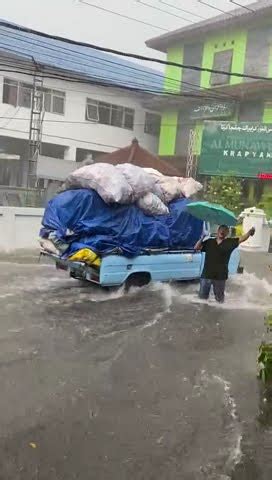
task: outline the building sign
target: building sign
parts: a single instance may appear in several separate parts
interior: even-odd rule
[[[232,102],[211,102],[213,103],[200,105],[194,107],[190,114],[190,118],[196,120],[207,119],[222,118],[226,118],[231,117],[235,114],[236,104]]]
[[[272,180],[272,173],[262,173],[258,175],[258,178],[262,180]]]
[[[272,173],[272,124],[267,124],[223,122],[205,122],[204,127],[199,165],[199,173],[209,175],[221,175],[232,174],[235,176],[249,178],[256,178],[264,172],[268,174]]]

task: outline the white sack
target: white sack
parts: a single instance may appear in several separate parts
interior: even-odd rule
[[[142,209],[146,215],[165,215],[169,214],[169,210],[167,206],[161,201],[159,197],[152,193],[147,193],[146,195],[139,199],[137,203],[138,207]]]
[[[114,165],[103,163],[95,163],[97,164],[83,166],[72,173],[67,179],[66,184],[70,187],[76,187],[94,189],[106,203],[120,203],[122,204],[131,203],[133,195],[132,189],[121,172]]]
[[[130,186],[133,192],[133,199],[134,201],[145,195],[145,194],[150,192],[154,190],[155,184],[155,178],[145,171],[145,169],[128,163],[116,165],[116,169],[123,174],[126,180]]]
[[[163,201],[166,205],[167,204],[176,199],[181,198],[184,196],[182,187],[177,178],[178,177],[161,176],[163,177],[158,178],[157,182],[156,183],[157,188],[159,187],[162,193],[161,195],[158,195]]]
[[[178,180],[181,186],[182,191],[184,196],[187,198],[189,198],[201,191],[203,187],[201,183],[198,182],[192,178],[186,178],[178,177]]]
[[[162,177],[163,175],[162,173],[155,169],[151,168],[144,168],[145,171],[149,174],[155,177]]]

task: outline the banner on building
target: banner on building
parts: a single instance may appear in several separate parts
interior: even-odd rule
[[[211,175],[231,175],[248,178],[256,178],[263,173],[272,173],[272,124],[267,124],[223,122],[205,122],[203,133],[201,151],[198,170],[200,174]]]
[[[236,108],[236,104],[233,102],[210,102],[212,103],[207,103],[194,106],[190,114],[190,118],[194,120],[212,119],[225,118],[225,119],[233,116],[235,112]]]

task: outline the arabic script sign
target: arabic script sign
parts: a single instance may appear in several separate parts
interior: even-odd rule
[[[227,118],[233,116],[235,112],[235,103],[225,102],[221,102],[217,103],[213,102],[213,103],[195,106],[191,112],[190,117],[192,119],[198,120],[199,119]]]
[[[232,174],[236,176],[248,178],[257,178],[263,171],[268,174],[272,173],[272,124],[237,123],[229,122],[205,122],[202,141],[201,153],[199,163],[199,173],[209,175],[221,175]]]

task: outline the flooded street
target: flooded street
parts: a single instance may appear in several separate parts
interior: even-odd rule
[[[208,304],[197,299],[197,284],[175,285],[153,285],[124,294],[123,290],[108,292],[80,284],[55,271],[52,266],[9,262],[1,264],[0,323],[0,357],[1,379],[0,412],[0,447],[1,455],[0,478],[4,480],[125,480],[129,479],[140,480],[270,480],[272,475],[272,400],[256,379],[256,354],[264,332],[264,314],[271,305],[272,275],[268,268],[269,255],[254,255],[245,258],[247,272],[229,282],[227,304],[218,307],[212,299]]]

